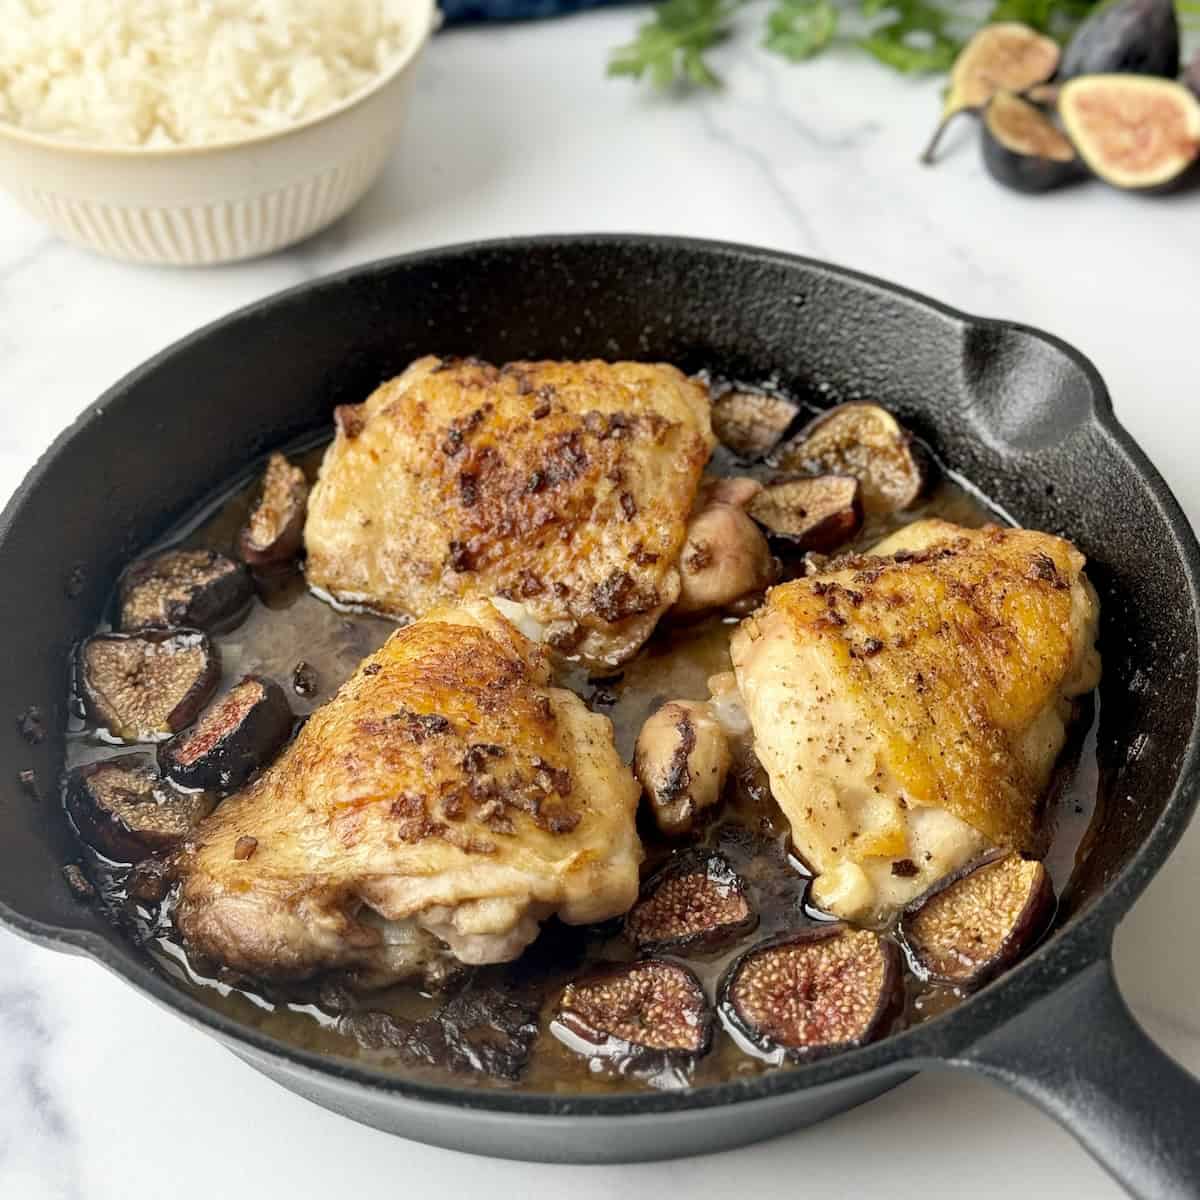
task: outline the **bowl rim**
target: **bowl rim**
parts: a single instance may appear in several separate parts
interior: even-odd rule
[[[113,939],[92,929],[48,925],[13,910],[0,899],[0,925],[50,948],[83,954],[117,975],[150,1000],[211,1035],[243,1059],[280,1082],[295,1075],[381,1095],[427,1111],[465,1110],[498,1118],[509,1114],[531,1121],[635,1118],[652,1113],[670,1114],[776,1100],[788,1094],[868,1076],[901,1078],[929,1066],[956,1062],[973,1045],[1110,953],[1113,930],[1179,842],[1200,800],[1200,706],[1165,806],[1147,835],[1096,898],[1066,926],[1055,930],[1026,958],[945,1013],[862,1046],[759,1075],[667,1091],[568,1094],[432,1082],[355,1059],[298,1047],[204,1003],[118,935]],[[135,385],[184,348],[310,292],[336,289],[377,275],[431,262],[501,252],[614,247],[689,251],[751,263],[813,270],[915,304],[961,329],[1018,331],[1057,351],[1085,375],[1093,402],[1088,421],[1147,484],[1179,555],[1195,638],[1200,643],[1200,547],[1187,517],[1163,477],[1116,418],[1105,383],[1089,359],[1062,339],[1018,322],[974,316],[905,287],[822,260],[744,243],[643,233],[564,233],[479,240],[435,247],[369,261],[283,289],[234,310],[175,341],[114,383],[53,441],[0,511],[0,543],[57,455]]]
[[[362,88],[329,107],[286,125],[219,141],[158,146],[121,145],[75,141],[25,129],[8,121],[0,120],[0,140],[49,152],[93,159],[128,160],[175,160],[181,157],[207,155],[261,145],[291,137],[348,112],[386,89],[414,63],[443,19],[436,0],[414,0],[425,7],[425,14],[418,14],[411,39],[394,62]]]

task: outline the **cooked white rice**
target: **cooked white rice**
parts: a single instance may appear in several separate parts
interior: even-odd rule
[[[0,0],[0,120],[34,132],[92,144],[149,147],[217,142],[275,129],[320,113],[367,86],[394,62],[415,33],[414,22],[424,7],[411,0]]]

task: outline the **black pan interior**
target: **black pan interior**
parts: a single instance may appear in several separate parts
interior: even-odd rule
[[[1062,904],[1068,925],[1092,905],[1119,874],[1127,903],[1175,841],[1195,799],[1193,787],[1176,796],[1151,853],[1132,861],[1172,798],[1197,720],[1196,572],[1187,525],[1161,482],[1110,419],[1104,386],[1085,360],[1052,339],[1009,325],[971,320],[885,286],[811,262],[739,248],[669,240],[616,237],[545,239],[465,247],[370,266],[278,296],[198,333],[117,385],[44,458],[0,522],[1,749],[6,771],[0,782],[0,912],[34,935],[81,930],[122,973],[145,972],[145,963],[98,916],[72,899],[59,874],[74,848],[56,799],[70,645],[90,628],[122,564],[157,535],[271,448],[329,424],[334,405],[357,401],[419,354],[474,355],[498,362],[529,356],[659,359],[738,380],[769,382],[823,405],[868,398],[890,408],[1022,524],[1067,534],[1085,551],[1103,602],[1100,756],[1102,816],[1089,855]],[[33,745],[17,719],[32,708],[40,714],[46,740]],[[33,769],[40,802],[17,773]]]

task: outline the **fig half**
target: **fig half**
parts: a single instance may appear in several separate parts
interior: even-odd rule
[[[1059,63],[1059,47],[1054,40],[1019,22],[999,22],[984,26],[967,42],[954,63],[940,121],[921,158],[922,163],[932,164],[942,135],[950,121],[960,112],[980,110],[999,89],[1006,89],[1018,92],[1050,79]]]
[[[281,453],[273,453],[270,457],[263,477],[261,493],[239,537],[238,550],[243,561],[253,568],[261,569],[280,566],[294,558],[300,550],[306,513],[309,487],[303,470],[293,465]]]
[[[900,959],[896,946],[873,932],[839,924],[815,927],[758,944],[735,961],[720,984],[719,1005],[727,1024],[763,1054],[777,1060],[801,1060],[865,1044],[884,1033],[899,1007],[902,990]]]
[[[750,503],[748,512],[767,532],[772,545],[779,551],[830,553],[852,539],[861,527],[863,517],[860,482],[850,475],[822,475],[781,481],[765,487]]]
[[[188,836],[215,805],[214,797],[203,792],[179,793],[164,783],[148,754],[130,754],[81,766],[68,774],[65,795],[67,808],[82,839],[113,861],[135,863],[155,852],[171,848]]]
[[[1180,69],[1180,34],[1174,0],[1120,0],[1103,6],[1077,28],[1063,53],[1059,77],[1062,82],[1080,76],[1103,74],[1136,74],[1174,78]]]
[[[1200,101],[1183,83],[1141,75],[1109,75],[1082,76],[1069,81],[1059,94],[1059,112],[1067,132],[1086,165],[1099,179],[1125,190],[1162,191],[1177,184],[1200,157]]]
[[[127,741],[158,741],[184,728],[194,720],[215,691],[221,674],[218,651],[205,634],[197,630],[145,630],[133,634],[109,633],[90,636],[79,647],[76,676],[81,698],[94,719],[115,737]]]
[[[740,457],[746,459],[760,458],[769,452],[781,439],[800,411],[798,405],[782,397],[769,394],[732,391],[713,401],[711,417],[713,430],[720,442]]]
[[[993,852],[946,878],[905,908],[901,920],[901,931],[915,963],[929,978],[967,990],[980,987],[1018,959],[1045,931],[1055,910],[1055,896],[1044,864],[1013,853]]]
[[[213,631],[230,628],[244,613],[252,597],[252,584],[244,566],[225,556],[208,549],[173,549],[133,563],[124,573],[119,583],[120,628],[125,631],[153,628],[188,627]]]
[[[1040,108],[1012,92],[1003,91],[997,93],[988,104],[983,117],[982,148],[984,165],[990,175],[1004,186],[1025,193],[1041,193],[1084,178],[1085,172],[1072,144]]]
[[[289,704],[281,688],[271,680],[249,674],[207,710],[195,725],[160,745],[158,752],[159,765],[165,774],[182,787],[211,789],[226,793],[240,787],[253,774],[271,761],[290,735],[294,720]]]
[[[772,456],[773,463],[780,471],[792,473],[850,475],[860,480],[862,506],[867,513],[888,513],[909,507],[923,491],[926,475],[923,463],[907,432],[885,408],[869,402],[842,403],[819,416]]]
[[[574,1050],[587,1055],[620,1060],[637,1069],[654,1069],[670,1063],[689,1062],[705,1054],[711,1045],[713,1023],[712,1012],[698,978],[683,965],[649,957],[633,963],[604,966],[566,987],[556,1007],[552,1027],[558,1037]]]
[[[745,883],[722,854],[710,851],[678,854],[645,883],[640,900],[625,918],[625,936],[643,953],[704,954],[720,949],[753,930],[759,919],[748,897]]]

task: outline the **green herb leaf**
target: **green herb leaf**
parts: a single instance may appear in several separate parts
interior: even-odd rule
[[[884,21],[858,42],[864,49],[885,64],[905,73],[943,72],[949,69],[963,44],[952,32],[953,12],[923,0],[863,0],[863,14],[869,17],[884,16]]]
[[[830,0],[779,0],[767,15],[767,33],[764,44],[769,50],[795,62],[810,58],[825,48],[837,33],[839,13]]]
[[[608,74],[615,76],[625,75],[639,80],[646,74],[656,86],[663,88],[682,82],[705,87],[717,87],[720,81],[704,59],[704,52],[728,36],[730,18],[744,0],[667,0],[656,9],[653,19],[639,27],[635,40],[614,50],[609,57]]]
[[[885,65],[906,73],[948,71],[964,41],[983,24],[977,7],[973,11],[949,0],[773,0],[766,17],[765,47],[791,61],[801,61],[818,55],[837,39],[843,9],[861,17],[868,29],[855,43]],[[634,41],[611,52],[608,74],[650,79],[661,88],[679,84],[713,87],[720,83],[705,59],[705,52],[729,35],[734,12],[749,0],[664,0],[656,9],[653,18],[641,26]],[[993,0],[987,21],[1019,21],[1063,39],[1103,0]],[[1200,17],[1200,0],[1178,0],[1177,7],[1187,21]]]

